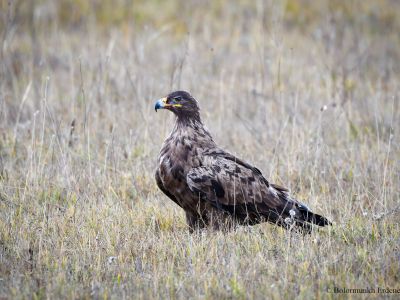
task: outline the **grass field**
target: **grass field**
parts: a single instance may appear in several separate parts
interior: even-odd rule
[[[397,298],[399,294],[378,293],[378,288],[400,289],[400,5],[399,1],[223,1],[71,1],[3,1],[0,6],[0,299],[106,298],[237,299],[290,299],[383,298]],[[289,187],[294,195],[334,222],[333,226],[304,237],[267,224],[240,228],[229,233],[207,231],[188,234],[183,212],[159,191],[154,180],[158,151],[173,125],[173,115],[167,112],[154,113],[154,101],[175,89],[189,90],[200,103],[203,119],[218,143],[233,153],[257,166],[270,181]],[[334,294],[334,287],[352,289],[376,289],[374,294]]]

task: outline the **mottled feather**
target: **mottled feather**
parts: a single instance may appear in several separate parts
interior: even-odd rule
[[[163,100],[162,104],[158,103],[155,108],[166,108],[174,112],[177,118],[170,135],[163,144],[159,157],[159,164],[156,174],[156,182],[160,189],[173,201],[185,210],[188,224],[190,231],[209,225],[218,228],[229,219],[230,224],[234,223],[251,225],[266,221],[288,228],[295,227],[303,228],[307,233],[312,229],[309,223],[323,226],[331,224],[327,219],[310,211],[307,206],[291,197],[288,190],[275,184],[270,184],[262,174],[260,170],[218,147],[201,121],[197,102],[188,92],[178,91],[171,94]]]

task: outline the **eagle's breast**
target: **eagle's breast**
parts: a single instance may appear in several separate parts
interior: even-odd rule
[[[163,184],[173,196],[174,195],[179,202],[180,206],[188,208],[194,205],[188,201],[191,198],[192,194],[186,183],[186,176],[188,172],[193,166],[193,157],[196,152],[190,142],[185,136],[175,132],[165,141],[160,152],[159,159],[159,164],[158,171]]]
[[[163,144],[158,158],[159,166],[157,170],[164,187],[166,187],[169,193],[173,195],[178,201],[180,206],[189,210],[196,209],[199,199],[189,188],[186,177],[189,171],[202,165],[204,159],[202,154],[209,149],[215,147],[215,144],[208,132],[201,123],[195,123],[183,124],[177,123],[170,135]]]

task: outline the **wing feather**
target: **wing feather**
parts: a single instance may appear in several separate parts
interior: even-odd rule
[[[302,227],[308,232],[311,226],[306,223],[312,223],[323,226],[332,224],[325,218],[312,212],[307,206],[291,197],[287,189],[277,185],[269,183],[263,176],[260,170],[248,164],[228,153],[221,150],[205,153],[201,167],[192,168],[188,173],[186,179],[190,190],[198,195],[204,200],[209,202],[216,207],[233,215],[244,223],[255,224],[263,220],[269,221],[281,226],[287,227],[294,223]]]
[[[282,214],[289,215],[288,211],[293,205],[279,196],[277,191],[267,181],[259,170],[247,164],[243,164],[241,160],[233,158],[227,155],[220,155],[211,155],[206,159],[206,163],[199,167],[191,169],[187,175],[187,183],[192,192],[198,193],[205,200],[211,202],[214,206],[218,208],[234,214],[235,216],[249,220],[258,220],[262,217],[276,222]]]

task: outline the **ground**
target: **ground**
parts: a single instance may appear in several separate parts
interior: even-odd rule
[[[393,294],[378,294],[378,288],[400,289],[400,189],[400,108],[400,7],[397,1],[223,1],[137,1],[129,5],[125,1],[1,1],[0,114],[0,298],[112,298],[277,299],[346,298],[348,294],[335,293],[335,289],[375,289],[374,297],[397,297]],[[205,231],[189,235],[182,210],[159,191],[154,180],[158,151],[173,125],[173,116],[165,111],[154,113],[154,101],[176,89],[188,90],[200,103],[203,119],[218,144],[258,167],[270,181],[290,188],[293,194],[317,212],[328,217],[335,224],[304,237],[267,224],[240,228],[229,233]],[[352,293],[353,298],[366,298],[368,294]]]

